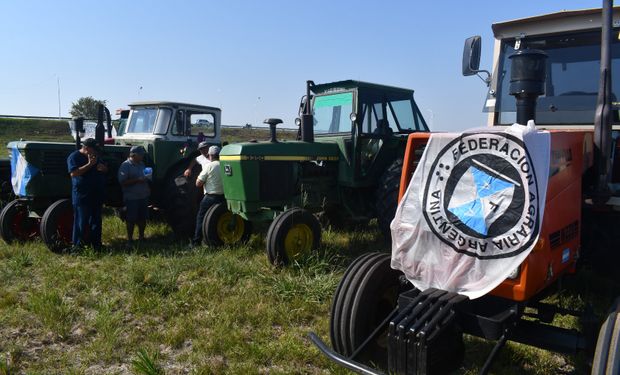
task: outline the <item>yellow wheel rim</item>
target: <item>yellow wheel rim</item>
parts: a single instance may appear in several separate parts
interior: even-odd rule
[[[217,232],[218,236],[224,244],[232,244],[238,242],[242,239],[245,229],[245,222],[241,217],[230,212],[226,212],[218,219],[217,226]]]
[[[284,242],[284,248],[289,261],[292,261],[302,254],[309,253],[313,246],[313,235],[312,230],[307,224],[294,224],[287,233]]]

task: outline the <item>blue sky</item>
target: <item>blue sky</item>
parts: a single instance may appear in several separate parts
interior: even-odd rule
[[[59,79],[61,115],[67,116],[72,102],[85,95],[107,100],[111,111],[134,101],[156,99],[181,101],[222,107],[224,124],[256,123],[267,117],[280,117],[291,127],[308,78],[320,83],[346,79],[355,79],[415,89],[416,101],[434,130],[457,130],[484,125],[486,118],[481,112],[486,87],[477,77],[461,77],[461,58],[464,38],[473,35],[483,36],[482,68],[490,69],[492,53],[491,23],[567,9],[600,7],[601,1],[512,1],[355,1],[351,0],[277,1],[53,1],[5,0],[0,4],[1,24],[0,114],[37,115],[58,115],[57,83]]]

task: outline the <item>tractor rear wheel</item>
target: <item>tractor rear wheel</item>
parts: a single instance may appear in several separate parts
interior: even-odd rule
[[[29,217],[29,211],[26,204],[18,200],[14,200],[5,205],[0,214],[0,235],[7,244],[10,244],[16,241],[21,242],[31,240],[37,237],[39,233],[39,219],[35,218]]]
[[[620,374],[620,298],[617,298],[609,314],[600,329],[596,347],[592,367],[592,375],[612,375]]]
[[[58,253],[68,249],[72,243],[72,239],[74,216],[72,203],[70,199],[62,199],[55,202],[46,209],[41,220],[40,229],[42,240],[51,251]]]
[[[202,227],[204,240],[207,245],[212,246],[233,245],[247,242],[251,234],[251,223],[240,216],[229,211],[225,202],[214,204],[207,212]]]
[[[378,225],[387,242],[391,242],[390,224],[395,215],[398,203],[398,195],[403,164],[403,159],[396,159],[390,166],[380,177],[378,186],[376,190],[375,199],[375,206],[377,214]]]
[[[370,335],[389,315],[396,307],[399,294],[407,289],[410,285],[401,283],[401,273],[392,269],[390,265],[390,255],[383,253],[364,254],[355,260],[349,267],[339,285],[332,304],[332,315],[330,321],[330,331],[333,348],[344,356],[351,356]],[[365,363],[372,363],[385,370],[387,363],[387,324],[385,330],[377,336],[356,356],[355,360]]]
[[[164,207],[166,220],[176,237],[181,238],[188,238],[192,236],[194,232],[197,212],[199,203],[202,196],[202,191],[195,184],[196,177],[200,171],[200,166],[196,165],[192,171],[192,175],[188,178],[184,177],[183,173],[185,169],[185,165],[178,165],[167,178],[164,189],[164,193],[161,199]]]
[[[321,240],[321,226],[318,220],[313,214],[306,210],[299,208],[292,208],[278,215],[271,224],[268,231],[266,239],[266,250],[269,261],[276,266],[287,265],[302,256],[307,254],[319,247]]]

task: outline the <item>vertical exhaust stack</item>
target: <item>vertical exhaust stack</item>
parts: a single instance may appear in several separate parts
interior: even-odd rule
[[[516,99],[517,117],[517,123],[525,126],[530,119],[535,121],[536,103],[537,97],[543,94],[546,74],[546,60],[547,56],[543,51],[526,49],[524,50],[519,50],[508,57],[512,60],[511,69],[511,74],[509,90],[510,95],[514,95]]]
[[[314,85],[314,82],[310,80],[307,81],[306,96],[306,104],[304,112],[301,116],[301,139],[303,142],[307,142],[311,143],[314,142],[314,135],[313,131],[314,121],[312,113],[311,104],[311,89]]]
[[[104,145],[105,132],[104,121],[105,106],[102,104],[98,104],[98,108],[97,123],[95,130],[95,139],[100,147]]]
[[[605,204],[611,196],[609,185],[611,177],[611,162],[610,158],[611,150],[611,134],[612,130],[611,121],[611,46],[613,13],[613,0],[603,0],[601,25],[602,29],[600,71],[600,77],[597,104],[594,121],[594,161],[596,181],[593,196],[593,200],[594,204],[599,205]]]

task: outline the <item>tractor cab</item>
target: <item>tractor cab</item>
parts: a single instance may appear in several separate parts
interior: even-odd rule
[[[403,143],[407,135],[413,132],[428,132],[428,127],[413,98],[414,90],[351,80],[317,85],[310,84],[313,121],[313,132],[319,142],[336,141],[339,145],[343,161],[347,166],[340,169],[347,172],[341,175],[343,182],[358,186],[372,184],[402,150]],[[301,112],[305,109],[307,97],[303,97],[300,107]]]
[[[197,147],[198,143],[206,141],[215,145],[220,145],[220,135],[221,112],[219,108],[173,102],[154,101],[150,102],[139,102],[130,104],[130,110],[123,128],[122,134],[115,139],[116,144],[129,146],[142,145],[148,152],[147,164],[158,165],[153,174],[155,179],[163,178],[171,166],[180,160],[198,154]]]

